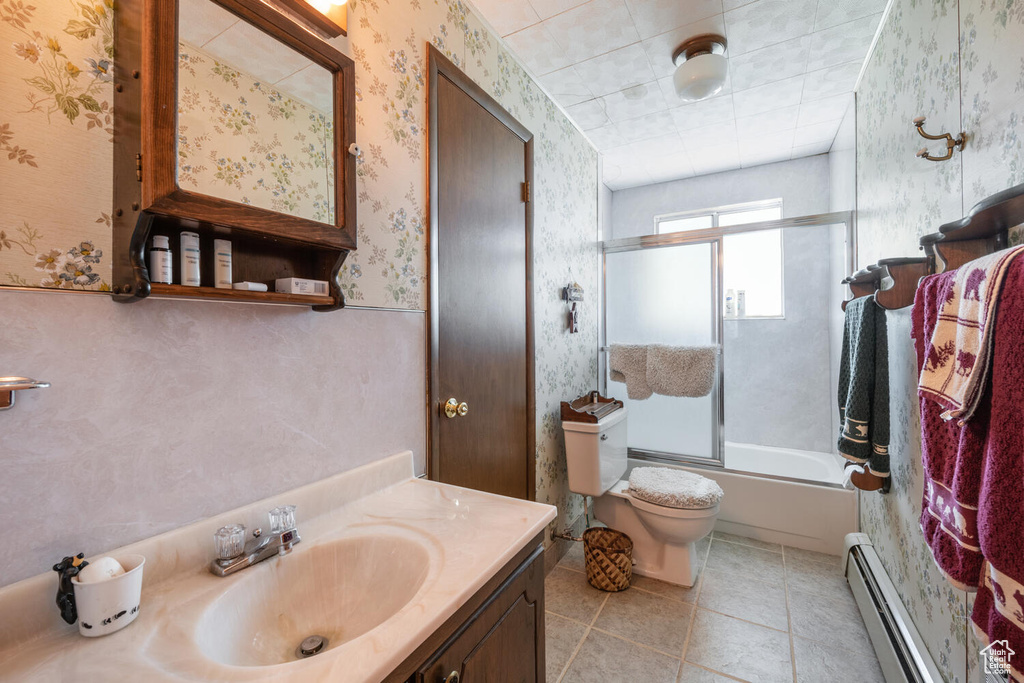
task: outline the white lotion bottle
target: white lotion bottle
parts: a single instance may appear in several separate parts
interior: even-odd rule
[[[233,285],[232,280],[232,246],[231,241],[222,239],[214,239],[215,263],[215,288],[232,289]]]
[[[736,298],[737,316],[741,318],[746,317],[746,294],[745,290],[738,290],[736,294]]]
[[[725,308],[725,318],[732,318],[736,317],[736,312],[735,291],[732,289],[728,289],[726,293]]]
[[[181,248],[180,258],[181,262],[181,285],[188,286],[200,286],[200,239],[198,233],[185,231],[180,234]]]
[[[150,253],[150,281],[153,283],[172,284],[172,254],[169,248],[169,237],[161,235],[153,235]]]

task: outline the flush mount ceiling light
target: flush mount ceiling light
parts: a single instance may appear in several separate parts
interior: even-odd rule
[[[715,34],[704,34],[690,38],[677,48],[673,55],[673,62],[677,66],[673,79],[675,90],[681,100],[693,102],[708,98],[720,92],[726,80],[728,64],[724,54],[727,44],[725,37]]]

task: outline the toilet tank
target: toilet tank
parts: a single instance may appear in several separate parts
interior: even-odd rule
[[[618,482],[627,469],[627,409],[623,407],[604,417],[596,423],[588,423],[563,421],[570,490],[581,495],[601,496]]]

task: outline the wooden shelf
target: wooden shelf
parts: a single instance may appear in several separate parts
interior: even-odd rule
[[[275,304],[284,304],[308,306],[331,306],[334,302],[333,298],[329,296],[302,295],[271,292],[263,292],[205,287],[197,287],[152,283],[150,295],[156,297],[172,297],[178,299],[205,300],[213,300]]]

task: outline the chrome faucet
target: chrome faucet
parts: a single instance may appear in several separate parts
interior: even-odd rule
[[[217,576],[227,576],[277,555],[285,555],[291,552],[293,546],[301,541],[296,528],[294,514],[295,506],[289,505],[275,508],[269,512],[271,527],[270,535],[264,536],[260,527],[253,531],[251,540],[245,542],[245,527],[239,524],[229,525],[221,528],[214,535],[218,558],[210,564],[210,572]]]

